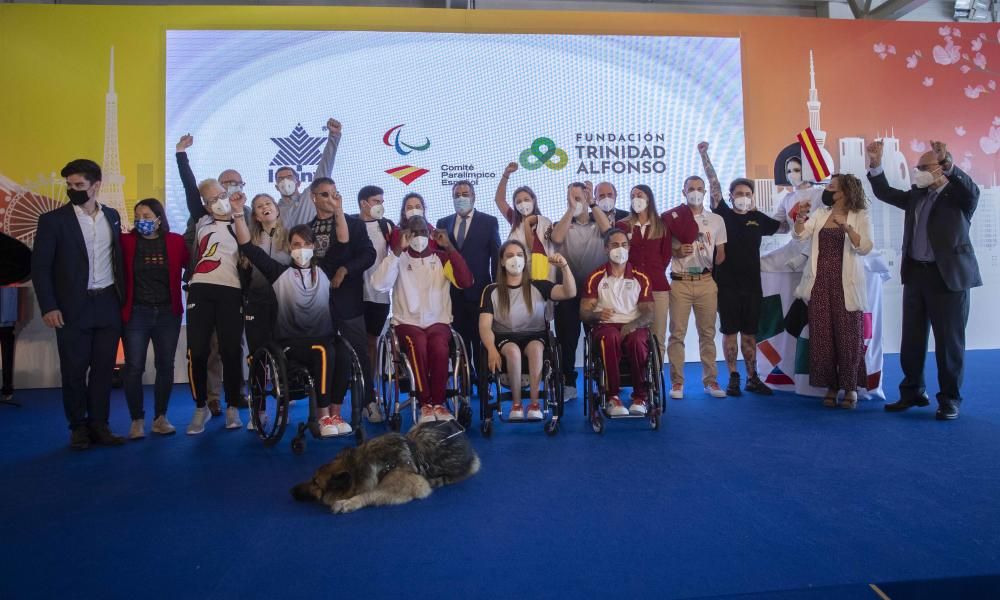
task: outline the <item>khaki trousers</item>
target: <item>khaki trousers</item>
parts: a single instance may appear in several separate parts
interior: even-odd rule
[[[668,348],[671,381],[672,385],[684,383],[684,370],[685,358],[684,343],[691,311],[694,311],[696,327],[698,333],[700,354],[703,372],[703,383],[717,382],[717,372],[715,339],[718,296],[717,284],[710,276],[696,281],[675,280],[671,282],[669,306],[670,321],[669,326],[670,334]]]
[[[667,330],[669,307],[670,291],[657,291],[652,293],[654,301],[654,316],[652,328],[652,332],[656,337],[659,349],[661,360],[665,360],[666,356]]]

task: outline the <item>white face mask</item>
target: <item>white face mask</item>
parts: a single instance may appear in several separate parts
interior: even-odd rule
[[[242,191],[242,186],[234,184],[226,187],[226,192],[229,197],[236,193]]]
[[[689,205],[695,207],[703,205],[704,192],[693,190],[686,194],[686,198]]]
[[[802,182],[801,171],[789,171],[785,173],[790,184],[794,187],[798,187]]]
[[[631,206],[634,213],[640,214],[645,211],[648,205],[647,199],[642,197],[634,197],[631,201]]]
[[[384,214],[384,204],[375,204],[369,208],[369,213],[372,218],[377,220],[383,218]]]
[[[504,266],[508,273],[513,274],[519,274],[523,271],[525,264],[525,258],[522,256],[513,256],[506,259],[504,263]]]
[[[609,213],[614,210],[616,204],[615,199],[609,197],[605,197],[605,198],[598,200],[598,205],[601,210],[606,213]]]
[[[523,216],[527,216],[531,214],[534,210],[534,203],[531,201],[525,201],[518,203],[516,207],[518,212]]]
[[[296,185],[294,181],[290,179],[281,179],[277,184],[277,188],[280,194],[287,197],[292,195],[295,191]]]
[[[922,189],[930,186],[934,182],[935,178],[933,174],[927,171],[922,171],[914,167],[912,175],[912,181],[917,187]]]
[[[224,217],[232,213],[232,207],[228,200],[224,199],[215,200],[211,205],[211,210],[212,214],[218,217]]]
[[[574,217],[578,217],[583,214],[586,210],[585,204],[580,202],[574,202],[573,215]]]
[[[733,205],[735,210],[739,212],[749,212],[751,205],[751,199],[747,197],[737,197],[733,199]]]
[[[429,239],[425,236],[417,236],[412,238],[409,243],[409,247],[416,253],[421,253],[425,251],[429,243]]]
[[[405,214],[406,218],[411,218],[415,216],[423,216],[425,212],[421,209],[417,208],[413,208],[406,211]]]
[[[291,251],[291,258],[299,265],[304,267],[309,265],[313,256],[314,250],[311,248],[296,248]]]
[[[611,249],[609,253],[609,259],[616,264],[620,265],[626,263],[628,260],[629,252],[627,248],[617,247],[618,248]]]
[[[454,206],[457,213],[463,216],[469,215],[473,207],[471,197],[467,196],[459,196],[454,198]]]

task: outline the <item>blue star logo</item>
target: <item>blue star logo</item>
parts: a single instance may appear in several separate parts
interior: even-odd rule
[[[304,166],[318,165],[321,157],[321,147],[325,138],[321,137],[310,137],[299,122],[287,138],[270,138],[280,149],[271,162],[269,166],[297,166],[297,171],[301,172]]]

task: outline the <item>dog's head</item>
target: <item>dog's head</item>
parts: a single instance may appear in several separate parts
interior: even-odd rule
[[[336,455],[334,459],[318,468],[311,480],[298,484],[291,489],[292,496],[298,501],[309,501],[318,502],[326,500],[327,502],[339,499],[344,499],[353,495],[351,491],[354,485],[353,476],[356,459],[356,448],[345,448]]]

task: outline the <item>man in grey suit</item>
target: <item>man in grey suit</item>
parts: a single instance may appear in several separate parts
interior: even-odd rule
[[[937,420],[953,420],[959,416],[965,345],[965,333],[970,307],[970,289],[983,285],[969,232],[973,215],[977,207],[980,190],[968,175],[955,165],[944,143],[931,141],[931,150],[921,156],[912,175],[914,185],[908,192],[891,188],[882,170],[882,141],[868,144],[869,178],[875,195],[882,201],[905,211],[905,227],[902,252],[901,277],[903,285],[903,317],[900,361],[904,376],[898,401],[885,405],[887,412],[900,412],[914,406],[929,405],[923,374],[929,328],[934,331],[939,386]]]

